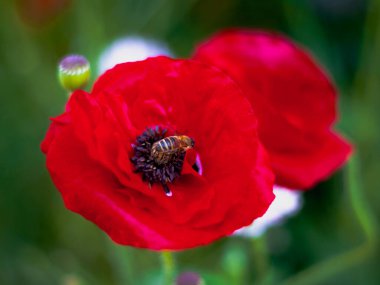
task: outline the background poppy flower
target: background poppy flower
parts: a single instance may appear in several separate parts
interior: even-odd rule
[[[161,55],[168,56],[172,56],[172,52],[166,44],[167,43],[158,40],[135,35],[131,35],[117,39],[108,46],[106,48],[101,54],[98,60],[98,73],[101,74],[107,70],[113,67],[117,64],[127,62],[131,62],[143,60],[147,58]]]
[[[245,30],[228,30],[218,34],[199,46],[195,52],[194,58],[217,67],[229,74],[240,85],[255,111],[259,121],[259,135],[262,142],[269,154],[276,177],[276,184],[293,189],[305,189],[311,187],[328,176],[346,161],[351,151],[350,145],[335,132],[331,129],[337,117],[336,108],[337,94],[331,80],[312,58],[309,54],[286,38],[280,35],[263,31]]]
[[[233,81],[223,73],[197,62],[157,57],[138,62],[121,64],[108,71],[98,79],[90,94],[83,91],[77,91],[72,94],[64,114],[54,118],[42,146],[47,158],[47,167],[55,184],[61,193],[66,206],[98,225],[117,243],[154,249],[182,249],[206,244],[220,237],[230,234],[235,230],[250,223],[265,212],[274,197],[272,192],[273,178],[263,151],[256,135],[256,119],[249,104]],[[169,134],[183,134],[194,138],[196,144],[193,153],[188,152],[185,158],[181,175],[169,184],[173,197],[167,197],[158,183],[153,184],[151,190],[130,161],[134,154],[132,145],[136,143],[136,138],[145,132],[147,128],[156,126],[167,129]],[[192,168],[196,155],[201,166],[202,176]]]
[[[266,212],[263,216],[255,220],[252,225],[241,228],[233,234],[248,237],[257,237],[262,235],[270,228],[281,224],[285,222],[287,218],[295,215],[299,212],[302,207],[303,201],[302,192],[289,189],[277,186],[274,186],[274,190],[275,198]]]
[[[71,0],[18,0],[15,1],[17,5],[18,11],[21,17],[26,23],[37,27],[41,27],[45,25],[50,23],[53,19],[60,15],[71,3]]]

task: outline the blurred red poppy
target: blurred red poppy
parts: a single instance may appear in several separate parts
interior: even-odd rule
[[[17,7],[20,14],[23,20],[29,24],[36,26],[41,26],[46,24],[49,22],[62,12],[71,2],[71,0],[17,0]]]
[[[53,119],[42,146],[47,158],[47,167],[55,184],[61,193],[67,207],[95,223],[117,243],[153,249],[183,249],[206,244],[231,233],[235,230],[249,224],[264,213],[274,197],[272,191],[273,177],[256,134],[256,119],[249,103],[235,84],[228,76],[201,63],[187,60],[172,60],[165,57],[157,57],[138,62],[121,64],[108,71],[98,79],[91,93],[76,90],[70,98],[65,113]],[[148,181],[142,181],[143,174],[135,172],[137,165],[130,160],[152,163],[147,146],[153,141],[163,138],[163,129],[167,130],[166,136],[177,134],[190,136],[195,142],[193,152],[187,152],[181,161],[182,167],[173,181],[168,183],[172,196],[166,196],[158,180],[153,180],[151,190]],[[156,171],[153,178],[167,175],[166,171],[177,171],[155,163]]]
[[[216,35],[199,46],[195,52],[194,59],[216,66],[231,76],[240,86],[249,100],[258,118],[259,124],[259,137],[270,156],[271,162],[276,178],[276,184],[295,189],[307,189],[329,176],[348,159],[352,147],[339,135],[332,128],[337,116],[336,109],[337,93],[331,80],[311,56],[301,48],[293,43],[288,39],[278,34],[261,31],[236,29],[222,32]]]

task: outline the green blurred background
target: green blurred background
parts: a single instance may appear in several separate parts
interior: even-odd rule
[[[148,0],[141,1],[123,0],[26,0],[14,1],[0,0],[0,243],[0,284],[40,285],[160,284],[162,272],[159,253],[114,245],[98,227],[65,209],[58,193],[51,183],[39,145],[49,124],[48,118],[61,112],[66,100],[66,93],[57,85],[56,66],[59,59],[67,53],[82,53],[94,64],[104,48],[117,38],[131,34],[152,37],[167,43],[177,56],[188,57],[197,43],[223,27],[239,26],[270,29],[283,32],[312,51],[318,60],[327,67],[341,91],[340,106],[341,116],[338,126],[356,145],[356,159],[328,180],[304,195],[305,202],[302,211],[282,225],[270,229],[265,236],[252,240],[241,238],[225,238],[209,246],[177,253],[178,271],[192,270],[200,273],[209,284],[380,284],[380,253],[378,249],[377,221],[380,216],[380,192],[378,188],[380,173],[380,1],[348,0]]]

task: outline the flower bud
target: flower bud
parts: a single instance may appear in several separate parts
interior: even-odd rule
[[[63,87],[67,90],[72,91],[85,87],[89,79],[90,75],[90,65],[87,59],[80,55],[68,55],[61,60],[59,64],[58,73],[59,80],[62,87]]]
[[[205,285],[204,281],[203,280],[197,273],[193,272],[184,272],[177,277],[176,281],[176,285]]]

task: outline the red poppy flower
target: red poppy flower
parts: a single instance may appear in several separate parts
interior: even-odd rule
[[[229,74],[240,86],[249,100],[258,118],[259,124],[259,137],[270,156],[272,166],[276,176],[276,184],[295,189],[307,189],[328,176],[346,161],[351,151],[350,145],[331,129],[336,118],[336,91],[330,79],[309,54],[286,38],[280,35],[261,31],[239,30],[229,30],[218,34],[199,46],[194,55],[195,59],[214,65]]]
[[[274,197],[272,192],[273,178],[256,134],[256,120],[250,105],[234,82],[221,72],[197,62],[157,57],[138,62],[121,64],[108,71],[98,79],[90,94],[83,91],[77,91],[72,94],[64,114],[54,118],[42,146],[47,158],[47,167],[55,184],[61,193],[67,207],[95,223],[117,243],[154,249],[184,249],[208,243],[250,223],[265,212]],[[151,149],[153,143],[171,135],[187,135],[195,141],[193,151],[177,152],[167,164],[162,165],[153,160]]]

